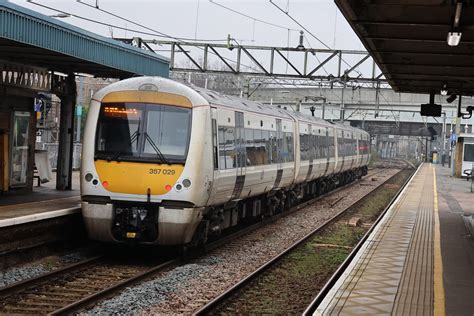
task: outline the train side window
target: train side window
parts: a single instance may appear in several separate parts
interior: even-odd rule
[[[246,162],[246,166],[254,166],[259,164],[258,161],[258,155],[257,140],[254,136],[254,131],[255,130],[246,128],[245,131],[245,142],[246,158],[247,156]]]
[[[288,145],[289,161],[294,161],[294,135],[292,132],[288,132],[286,138],[287,136],[288,141]]]
[[[231,169],[236,167],[236,158],[237,160],[235,149],[235,144],[234,127],[219,127],[218,131],[219,137],[219,159],[220,157],[219,165],[221,170],[226,169]]]
[[[219,162],[220,170],[222,170],[226,169],[226,157],[225,146],[226,148],[225,139],[226,127],[219,127],[218,129],[219,149]]]
[[[288,132],[283,132],[282,144],[281,153],[282,162],[289,162],[294,161],[293,154],[293,134]]]
[[[338,152],[340,157],[345,156],[345,149],[344,138],[340,137],[338,139]]]
[[[301,161],[305,161],[308,160],[307,157],[307,152],[306,135],[302,134],[299,135],[300,141],[300,159]]]
[[[321,135],[318,135],[318,143],[319,157],[320,159],[328,157],[327,156],[327,150],[326,137]]]
[[[265,150],[266,156],[265,154],[264,164],[271,164],[272,160],[272,144],[270,136],[270,131],[264,130],[262,130],[262,140],[265,145]]]
[[[270,131],[269,134],[270,138],[270,142],[271,150],[269,159],[270,163],[278,163],[278,142],[275,131]]]
[[[257,154],[256,159],[256,161],[258,165],[262,165],[266,164],[267,158],[266,146],[265,141],[263,134],[263,131],[259,129],[254,129],[254,136]]]

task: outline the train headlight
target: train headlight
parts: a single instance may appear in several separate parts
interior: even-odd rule
[[[191,180],[189,179],[185,179],[182,181],[182,185],[186,188],[189,188],[191,185]]]
[[[94,176],[90,173],[87,173],[85,176],[85,180],[88,182],[92,181],[93,177]]]
[[[176,190],[178,191],[182,190],[182,185],[178,183],[176,186]]]

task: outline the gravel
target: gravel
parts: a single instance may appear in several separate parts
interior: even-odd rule
[[[197,262],[177,267],[164,275],[149,281],[142,283],[138,286],[126,288],[121,294],[110,299],[81,314],[81,315],[114,314],[125,314],[136,313],[148,309],[150,306],[167,300],[169,296],[184,289],[182,288],[191,281],[210,273],[213,266],[221,263],[219,258],[211,256]]]
[[[7,269],[4,271],[0,271],[0,288],[5,287],[14,283],[50,272],[63,266],[75,263],[88,258],[89,249],[81,249],[74,252],[61,255],[44,258],[38,261]]]
[[[183,265],[162,273],[150,281],[128,288],[118,296],[103,302],[99,305],[88,311],[84,314],[128,314],[132,313],[159,314],[190,314],[198,309],[249,274],[298,240],[361,197],[376,188],[379,184],[395,174],[399,170],[388,170],[372,176],[368,176],[357,184],[341,190],[301,210],[267,225],[231,242],[188,264]]]

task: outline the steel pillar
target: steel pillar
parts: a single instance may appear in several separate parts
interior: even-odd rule
[[[71,74],[62,82],[61,91],[58,96],[61,101],[59,135],[59,142],[58,153],[57,170],[56,177],[57,175],[56,190],[72,190],[73,149],[74,111],[77,96],[76,87],[75,76]]]

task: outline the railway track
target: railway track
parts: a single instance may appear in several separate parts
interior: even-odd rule
[[[121,290],[126,287],[141,281],[176,263],[178,259],[164,260],[152,265],[125,261],[121,263],[104,256],[98,256],[71,265],[34,278],[23,281],[4,288],[0,289],[0,314],[36,314],[65,315],[77,311]]]
[[[355,201],[350,205],[316,228],[299,240],[294,243],[289,247],[274,257],[252,273],[205,305],[194,313],[196,315],[216,314],[230,312],[221,308],[240,294],[238,293],[243,290],[253,281],[259,278],[267,271],[276,266],[281,262],[283,258],[288,257],[295,249],[300,247],[306,242],[329,226],[337,221],[347,212],[363,200],[378,188],[382,187],[401,172],[402,170],[393,176],[387,179],[371,192]],[[405,183],[379,217],[368,231],[353,249],[347,258],[338,270],[340,274],[343,269],[350,261],[362,244],[388,208],[398,195],[408,181],[405,182]],[[373,170],[365,177],[372,177],[379,173],[385,172],[387,168],[382,168],[379,170]],[[240,312],[233,310],[229,313],[235,312],[238,313]],[[325,288],[319,293],[323,294]],[[335,277],[330,280],[334,281]]]
[[[20,282],[4,288],[0,289],[0,314],[41,314],[60,315],[73,313],[95,304],[105,298],[111,296],[126,287],[140,282],[175,264],[179,264],[180,257],[164,261],[160,261],[153,265],[134,262],[122,262],[103,256],[97,256],[31,279]],[[323,198],[328,197],[335,193],[356,183],[357,181],[336,189],[321,196],[302,203],[290,210],[269,218],[210,243],[204,248],[206,252],[219,247],[231,240],[239,237],[301,209]],[[364,178],[371,177],[386,171],[386,167],[381,169],[371,169]],[[195,252],[190,254],[188,258],[194,258],[200,254]]]

